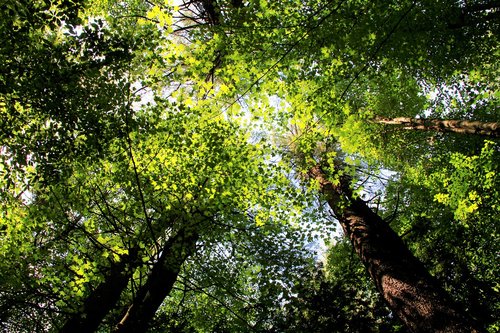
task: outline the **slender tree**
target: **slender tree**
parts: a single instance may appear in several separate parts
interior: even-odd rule
[[[386,117],[377,116],[372,120],[374,123],[400,126],[400,128],[408,130],[436,131],[441,132],[451,132],[463,134],[476,134],[493,137],[497,137],[500,136],[500,126],[498,122],[487,122],[463,120],[428,119],[413,118],[407,117],[388,118]]]
[[[120,333],[131,332],[138,333],[146,331],[157,310],[171,291],[179,273],[182,265],[187,258],[196,250],[196,243],[199,237],[198,231],[194,228],[184,227],[174,236],[167,241],[162,248],[160,257],[154,266],[144,285],[140,287],[127,311],[114,330],[114,332]]]

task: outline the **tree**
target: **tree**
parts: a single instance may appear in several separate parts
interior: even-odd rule
[[[495,304],[498,298],[491,276],[498,274],[495,267],[488,264],[494,257],[493,253],[499,249],[493,239],[498,236],[498,227],[494,221],[498,214],[496,205],[489,200],[497,195],[489,187],[498,181],[496,173],[498,155],[492,141],[485,144],[477,155],[467,155],[459,153],[449,153],[412,167],[419,170],[419,176],[409,170],[406,174],[390,183],[387,192],[389,204],[385,213],[389,217],[397,215],[391,225],[405,240],[408,245],[455,298],[461,302],[471,315],[494,331],[496,326],[497,311]],[[405,209],[401,209],[396,202],[405,203]]]
[[[279,329],[277,325],[283,314],[283,304],[287,304],[294,299],[298,280],[305,277],[304,272],[314,265],[313,253],[303,250],[304,244],[311,241],[304,238],[304,232],[319,232],[311,227],[269,223],[261,226],[250,225],[240,228],[229,230],[224,237],[204,240],[210,244],[200,244],[199,251],[189,258],[173,291],[157,314],[152,326],[152,332],[161,332],[166,330],[193,331],[210,331],[219,330],[245,332],[273,332]]]
[[[137,292],[132,304],[128,308],[126,313],[117,325],[115,331],[118,332],[145,332],[150,322],[166,296],[170,293],[180,271],[181,267],[184,262],[196,249],[196,242],[199,237],[196,228],[187,226],[166,242],[159,257],[145,283]]]
[[[328,202],[340,223],[345,233],[349,238],[356,252],[363,262],[383,297],[390,307],[412,332],[480,332],[479,328],[457,307],[445,292],[386,223],[377,215],[359,198],[355,199],[350,189],[349,180],[343,177],[337,180],[337,186],[329,180],[319,164],[311,169],[310,174],[319,184],[322,191],[327,197]]]
[[[486,123],[477,121],[457,120],[427,119],[415,119],[406,117],[392,118],[375,117],[374,122],[379,124],[396,125],[402,125],[401,128],[409,130],[440,131],[438,132],[452,132],[466,134],[476,134],[495,137],[498,137],[498,123]]]
[[[353,256],[351,244],[343,239],[339,239],[329,252],[326,266],[322,267],[318,265],[303,273],[295,287],[296,297],[292,298],[290,303],[284,305],[283,315],[274,317],[274,331],[281,332],[406,332],[397,318],[393,316],[378,293],[360,261],[357,257]]]

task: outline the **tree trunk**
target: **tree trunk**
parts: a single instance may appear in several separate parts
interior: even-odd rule
[[[146,331],[150,322],[163,301],[171,291],[179,273],[182,265],[187,258],[195,251],[198,238],[198,233],[194,230],[184,228],[166,242],[162,250],[160,257],[154,266],[145,284],[139,289],[126,313],[114,329],[115,333],[140,333]]]
[[[423,265],[409,250],[400,238],[388,225],[385,221],[371,210],[363,200],[353,198],[347,177],[341,177],[340,184],[336,185],[329,181],[319,165],[310,170],[309,175],[318,181],[322,191],[340,223],[346,236],[350,239],[355,251],[367,269],[377,288],[391,309],[412,332],[419,333],[443,332],[456,333],[463,333],[480,332],[471,319],[454,303],[446,292],[428,272]]]
[[[122,292],[127,286],[130,276],[130,268],[137,259],[137,250],[131,249],[129,255],[121,258],[121,262],[113,263],[104,281],[94,290],[91,293],[84,302],[83,306],[83,310],[76,313],[66,322],[59,332],[62,333],[91,333],[96,332],[103,319],[114,307],[118,301]]]
[[[463,134],[475,134],[493,137],[500,137],[500,124],[497,122],[486,122],[463,120],[424,119],[419,119],[406,117],[388,118],[377,116],[372,121],[379,124],[396,125],[401,125],[403,129],[412,130],[434,131],[445,132],[451,132]]]

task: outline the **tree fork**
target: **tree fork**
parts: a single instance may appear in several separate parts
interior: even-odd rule
[[[338,186],[329,181],[321,166],[318,165],[309,170],[309,175],[319,182],[320,188],[341,225],[346,236],[348,236],[357,254],[367,269],[377,288],[389,307],[413,333],[461,333],[482,332],[477,326],[454,302],[447,293],[429,273],[422,264],[409,250],[400,238],[381,217],[374,213],[362,199],[354,198],[350,190],[348,177],[342,177]]]
[[[451,132],[463,134],[474,134],[495,137],[500,137],[500,124],[497,122],[487,122],[464,120],[427,119],[421,119],[406,117],[389,118],[377,116],[371,121],[378,124],[395,125],[400,125],[403,129],[412,130],[447,132]]]
[[[146,331],[150,322],[163,301],[170,293],[177,278],[183,263],[196,250],[196,243],[199,237],[198,233],[193,228],[184,228],[166,242],[161,252],[161,256],[155,264],[145,284],[139,288],[132,302],[124,316],[116,326],[113,332],[118,333],[141,333]]]
[[[104,281],[100,284],[91,293],[84,302],[83,306],[83,310],[76,313],[66,322],[59,332],[62,333],[89,333],[96,332],[103,319],[114,307],[118,301],[122,292],[127,286],[130,276],[130,268],[135,266],[134,262],[137,260],[138,249],[130,249],[129,255],[122,257],[120,261],[113,263]]]

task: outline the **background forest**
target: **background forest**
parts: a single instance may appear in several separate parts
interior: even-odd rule
[[[6,332],[498,332],[500,328],[500,230],[499,127],[500,2],[492,0],[275,0],[2,0],[0,4],[0,328]]]

